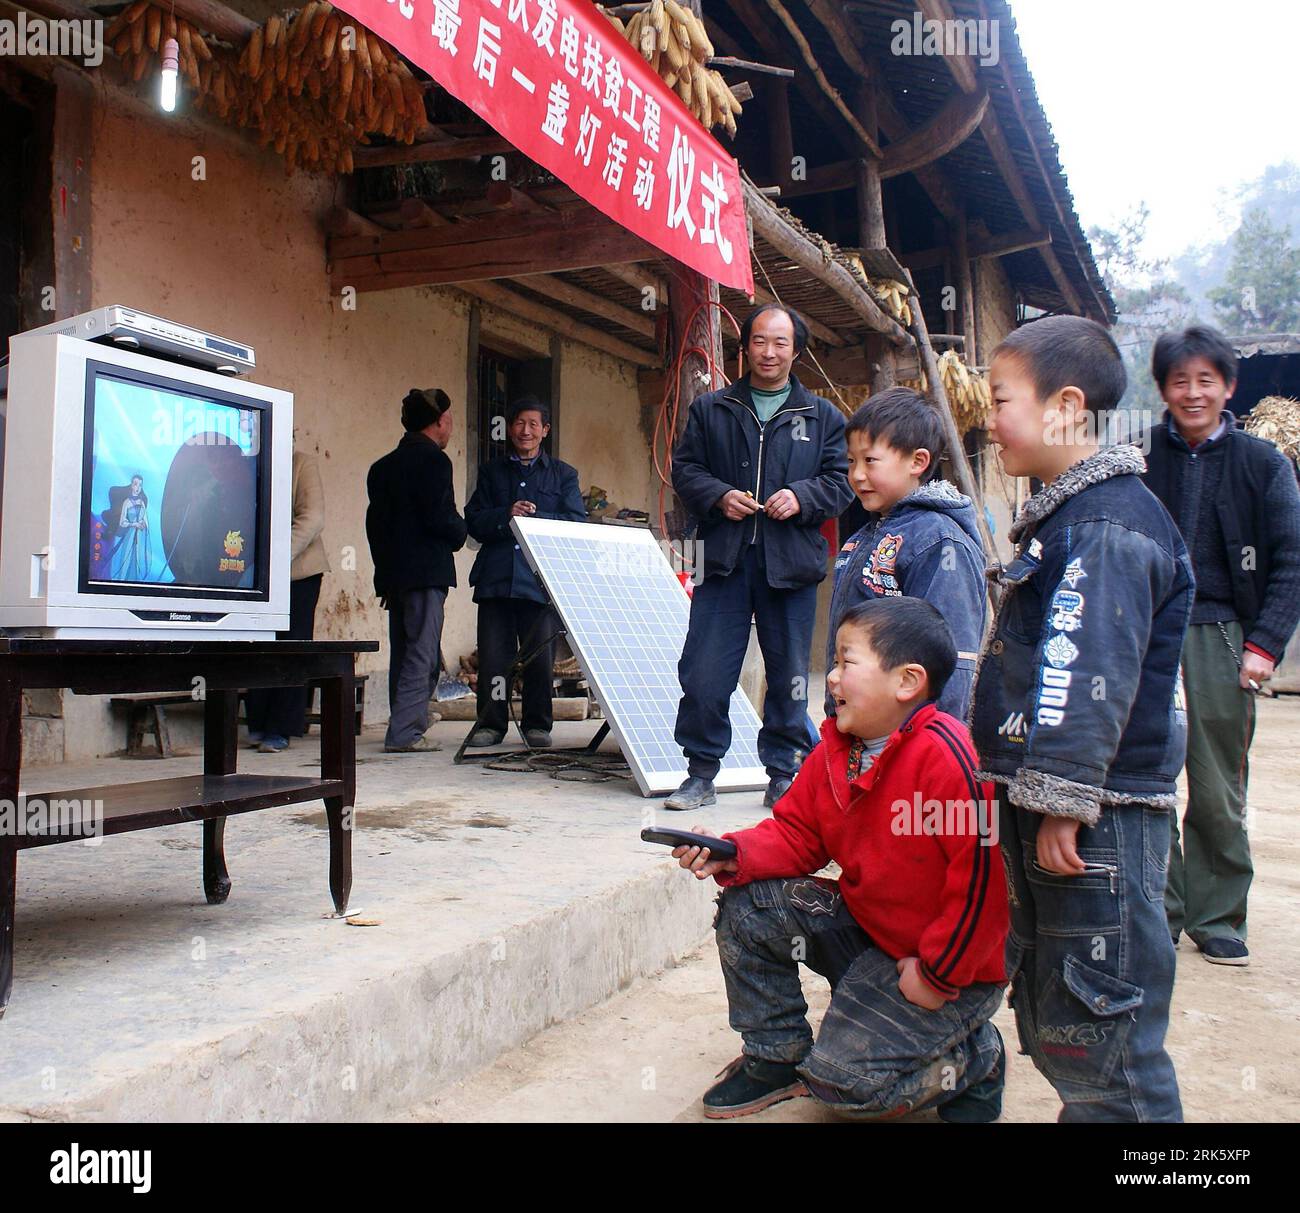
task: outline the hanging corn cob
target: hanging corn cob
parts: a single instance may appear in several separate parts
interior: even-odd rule
[[[991,392],[986,379],[970,370],[955,351],[947,350],[938,359],[939,373],[960,433],[964,435],[968,430],[985,426],[991,407]]]
[[[323,0],[313,0],[302,8],[270,17],[238,51],[207,41],[193,25],[172,15],[164,1],[136,0],[111,23],[105,36],[133,79],[142,80],[167,37],[176,37],[180,48],[180,68],[198,105],[224,120],[258,131],[260,143],[283,155],[289,168],[351,172],[353,147],[374,133],[410,144],[427,120],[423,87],[392,47]]]
[[[700,18],[674,0],[653,0],[646,7],[635,13],[625,25],[613,14],[601,9],[602,13],[653,68],[669,87],[674,89],[687,107],[707,130],[722,125],[732,137],[736,132],[736,117],[743,109],[719,73],[706,67],[715,52]]]

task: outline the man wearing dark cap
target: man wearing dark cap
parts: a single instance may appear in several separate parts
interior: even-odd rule
[[[390,666],[389,671],[390,716],[384,747],[388,752],[424,752],[441,749],[440,744],[424,736],[429,724],[430,687],[438,672],[446,593],[456,582],[453,554],[463,546],[468,530],[453,501],[452,464],[444,452],[452,434],[453,420],[448,395],[440,389],[412,389],[402,401],[401,421],[406,432],[396,448],[371,466],[367,479],[369,503],[365,524],[375,570],[374,585],[382,606],[389,611]]]
[[[532,395],[514,400],[505,413],[511,452],[483,465],[465,512],[469,533],[482,544],[469,578],[478,608],[478,723],[467,744],[474,747],[496,746],[504,739],[508,723],[509,672],[522,644],[536,652],[522,672],[522,731],[528,746],[539,749],[551,745],[554,617],[546,595],[524,558],[509,526],[514,516],[586,521],[586,512],[575,468],[545,453],[541,447],[550,432],[550,407]]]

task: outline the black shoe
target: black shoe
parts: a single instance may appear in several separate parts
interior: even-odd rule
[[[1221,965],[1244,966],[1249,965],[1249,952],[1244,942],[1233,937],[1215,937],[1197,945],[1203,956],[1208,962]]]
[[[939,1119],[947,1123],[991,1123],[1001,1116],[1005,1084],[1006,1064],[1005,1048],[999,1031],[998,1036],[998,1054],[993,1068],[984,1079],[971,1085],[958,1095],[936,1109]]]
[[[550,732],[542,729],[525,729],[522,734],[526,743],[531,749],[547,749],[551,747],[552,741],[552,736]]]
[[[505,732],[486,727],[481,727],[474,730],[466,743],[468,748],[493,748],[503,743]]]
[[[1171,937],[1174,948],[1177,949],[1179,945],[1181,936],[1181,932],[1171,932]]]
[[[806,1086],[797,1073],[797,1063],[772,1062],[742,1055],[727,1066],[718,1076],[722,1080],[708,1090],[702,1099],[705,1118],[718,1119],[736,1118],[759,1112],[777,1103],[808,1094]]]
[[[690,775],[669,798],[665,800],[663,806],[666,810],[681,811],[697,809],[717,803],[713,781]]]
[[[776,775],[771,778],[764,799],[764,808],[772,808],[790,788],[793,782],[793,777],[784,775]]]

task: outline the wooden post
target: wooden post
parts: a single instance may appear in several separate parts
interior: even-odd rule
[[[767,77],[765,84],[768,103],[770,143],[769,147],[772,164],[773,180],[784,189],[790,184],[794,150],[792,125],[787,80],[779,77]]]
[[[986,556],[996,555],[996,551],[973,476],[946,392],[944,388],[918,296],[913,288],[909,301],[913,331],[929,390],[930,399],[938,409],[945,434],[950,459],[960,490],[976,504],[976,516]]]
[[[718,284],[679,264],[674,264],[669,275],[669,341],[668,356],[670,374],[681,350],[695,347],[706,350],[712,348],[716,365],[721,371],[722,349]],[[678,377],[679,403],[678,426],[684,426],[690,402],[718,385],[710,375],[706,360],[697,353],[683,357]]]
[[[966,215],[963,211],[952,225],[952,236],[951,253],[960,309],[960,331],[963,335],[965,360],[968,365],[974,365],[976,358],[975,347],[976,331],[973,287]]]
[[[861,157],[857,163],[857,198],[859,222],[859,244],[861,248],[882,249],[886,247],[886,232],[881,187],[880,160],[873,157]],[[875,85],[871,80],[860,81],[857,91],[855,108],[859,121],[874,140],[878,135],[877,111]]]

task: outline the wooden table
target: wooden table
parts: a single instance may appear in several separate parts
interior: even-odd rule
[[[330,893],[337,913],[347,908],[351,884],[351,809],[355,802],[354,672],[356,653],[378,651],[377,641],[271,641],[261,642],[0,639],[0,808],[8,806],[8,824],[0,822],[0,1018],[7,1006],[12,986],[17,853],[27,848],[84,840],[86,821],[68,822],[67,805],[94,806],[98,832],[104,836],[186,822],[203,823],[202,881],[208,903],[224,903],[232,887],[224,858],[224,827],[228,815],[306,801],[324,800],[328,824]],[[67,688],[87,694],[185,690],[204,703],[204,761],[202,774],[25,796],[25,801],[65,806],[64,820],[24,824],[17,809],[22,750],[21,721],[24,689]],[[321,683],[321,759],[319,776],[242,774],[237,772],[239,689],[301,685],[311,678]]]

